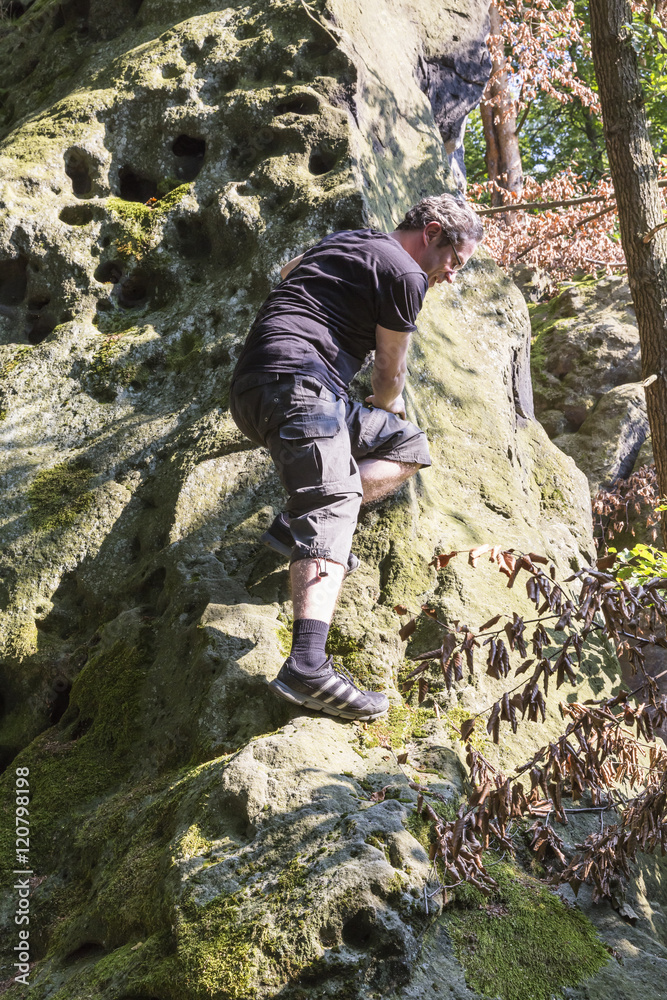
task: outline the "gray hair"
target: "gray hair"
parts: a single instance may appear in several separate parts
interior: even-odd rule
[[[397,226],[397,230],[423,230],[429,223],[436,222],[441,225],[443,232],[443,239],[440,244],[451,243],[457,246],[470,242],[480,243],[484,234],[482,225],[477,215],[460,195],[445,193],[440,195],[427,197],[408,210],[402,222]]]

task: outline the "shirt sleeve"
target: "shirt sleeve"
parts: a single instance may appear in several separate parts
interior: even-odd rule
[[[378,323],[383,327],[392,331],[411,333],[416,331],[415,320],[422,306],[424,297],[428,287],[428,280],[425,274],[411,272],[396,277],[386,286],[381,295]]]

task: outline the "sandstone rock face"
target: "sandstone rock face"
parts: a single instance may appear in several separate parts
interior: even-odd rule
[[[592,492],[630,474],[649,433],[644,392],[641,386],[641,363],[638,332],[627,279],[619,275],[596,281],[574,282],[549,302],[530,306],[533,330],[532,367],[536,415],[556,444],[575,460],[588,477]]]
[[[528,607],[486,566],[451,565],[437,576],[427,565],[434,551],[491,542],[547,553],[566,574],[593,556],[586,479],[533,420],[527,369],[528,316],[520,293],[481,252],[455,286],[430,292],[410,363],[409,410],[429,434],[434,465],[400,494],[363,513],[355,546],[362,567],[345,585],[332,630],[331,651],[367,685],[384,687],[393,699],[389,719],[366,728],[298,712],[266,691],[283,658],[290,610],[286,566],[257,539],[284,500],[267,455],[242,438],[227,413],[227,388],[235,357],[281,264],[333,229],[371,224],[389,230],[418,198],[451,184],[446,150],[416,70],[420,62],[465,60],[485,36],[486,10],[470,1],[453,10],[397,0],[216,4],[179,0],[40,0],[15,6],[0,39],[4,125],[0,157],[0,320],[2,479],[0,570],[3,809],[2,842],[2,986],[11,981],[17,940],[14,811],[16,768],[28,769],[30,789],[30,986],[12,985],[8,995],[56,1000],[139,1000],[425,996],[427,984],[467,999],[477,995],[465,982],[466,948],[450,910],[423,904],[430,866],[410,780],[428,781],[448,810],[457,806],[464,773],[451,724],[465,711],[482,711],[502,687],[477,669],[449,695],[436,682],[422,706],[404,703],[395,683],[405,655],[392,605],[432,600],[446,617],[478,623],[497,611]],[[581,946],[581,960],[561,981],[575,983],[604,961],[581,920],[511,869],[506,877],[535,941],[512,946],[512,962],[528,977],[537,947],[550,955],[554,912]],[[527,726],[488,754],[505,768],[560,729],[553,696],[545,728]],[[593,697],[614,683],[614,662],[604,651],[580,673],[580,697]],[[432,625],[422,622],[410,641],[414,653],[433,643]],[[646,934],[641,952],[659,964],[657,939]],[[408,764],[398,764],[391,749],[408,751]],[[632,996],[625,978],[615,996]]]
[[[593,494],[601,487],[619,478],[626,478],[632,471],[649,431],[644,390],[640,383],[631,383],[613,388],[604,393],[592,411],[575,434],[562,434],[554,438],[554,443],[573,458],[578,466],[586,472]]]

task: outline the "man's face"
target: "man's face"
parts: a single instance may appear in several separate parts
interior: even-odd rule
[[[443,246],[437,246],[442,237],[441,227],[435,222],[425,228],[423,235],[424,244],[422,249],[421,258],[418,262],[429,278],[429,289],[444,281],[452,284],[460,267],[457,255],[464,266],[476,248],[476,242],[467,242],[455,248],[447,243]]]

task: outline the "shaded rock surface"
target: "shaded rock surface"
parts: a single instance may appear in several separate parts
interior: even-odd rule
[[[395,683],[406,653],[391,606],[432,600],[447,618],[479,623],[495,612],[532,609],[489,568],[453,564],[437,576],[427,565],[435,549],[463,549],[484,541],[547,554],[565,574],[593,558],[586,479],[532,418],[527,362],[528,316],[517,290],[481,252],[455,286],[430,292],[410,361],[409,411],[429,434],[434,465],[397,496],[363,513],[355,546],[363,564],[344,587],[331,635],[331,652],[367,685],[389,691],[390,717],[367,728],[299,713],[266,691],[284,656],[290,606],[285,565],[257,540],[284,500],[267,455],[240,437],[227,412],[227,389],[236,354],[281,264],[333,229],[371,224],[389,230],[420,196],[452,185],[446,149],[417,73],[420,60],[464,60],[485,35],[486,9],[469,2],[456,11],[394,0],[219,5],[171,0],[41,2],[15,9],[0,36],[3,140],[0,149],[0,434],[2,445],[0,529],[2,826],[2,978],[10,996],[65,1000],[308,998],[403,997],[443,993],[468,998],[466,946],[455,946],[455,912],[422,905],[430,866],[409,780],[426,781],[454,809],[465,783],[452,725],[463,711],[481,711],[503,688],[476,669],[450,695],[436,682],[423,706],[404,703]],[[11,985],[16,934],[14,799],[17,767],[30,772],[30,986]],[[537,889],[518,871],[506,876],[520,917],[536,927],[536,938],[513,949],[513,961],[528,977],[535,954],[548,958],[552,940],[542,916],[568,918],[564,903],[535,901]],[[488,753],[498,767],[512,766],[560,728],[553,694],[545,727],[527,725]],[[616,661],[602,646],[578,673],[579,698],[592,697],[617,685]],[[604,962],[586,919],[571,926],[585,957],[569,975],[540,985],[544,997]],[[411,654],[433,647],[433,626],[427,622],[410,639]],[[408,764],[398,765],[387,745],[408,751]]]
[[[612,276],[596,281],[591,279],[571,283],[549,302],[530,305],[533,332],[532,369],[536,415],[556,444],[574,459],[587,476],[593,492],[617,478],[626,478],[632,470],[649,433],[644,392],[641,386],[641,363],[638,332],[626,277]]]

